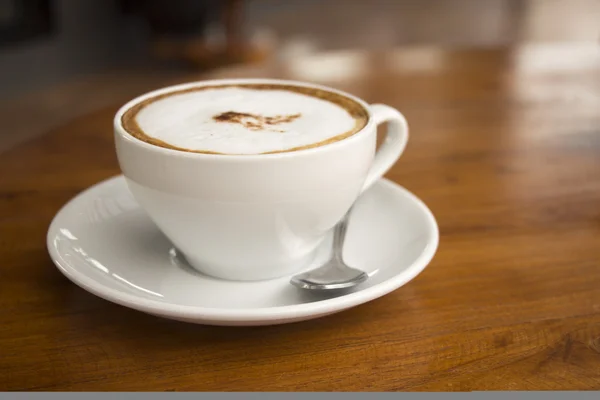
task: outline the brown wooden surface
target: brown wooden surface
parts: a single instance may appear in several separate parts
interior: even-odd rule
[[[315,56],[286,65],[224,71],[218,76],[271,76],[310,80],[348,90],[371,102],[384,102],[403,110],[411,126],[411,138],[404,156],[387,176],[420,196],[431,208],[440,224],[441,240],[438,253],[429,267],[418,278],[386,297],[330,317],[296,324],[255,328],[220,328],[191,325],[148,316],[94,297],[65,279],[46,255],[45,234],[52,216],[67,200],[90,185],[119,172],[113,148],[111,119],[119,104],[73,121],[0,155],[0,390],[379,390],[495,390],[600,389],[600,57],[595,47],[548,46],[513,49],[454,51],[407,49],[383,53],[344,53]]]

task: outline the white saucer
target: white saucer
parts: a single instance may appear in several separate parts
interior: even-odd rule
[[[219,280],[199,274],[180,261],[170,243],[155,226],[132,197],[121,175],[90,187],[67,203],[56,215],[49,228],[47,243],[51,257],[62,273],[80,287],[106,300],[153,315],[188,322],[213,325],[268,325],[293,322],[320,317],[347,309],[380,297],[404,285],[420,273],[433,257],[438,245],[439,236],[437,224],[431,212],[416,196],[388,180],[380,180],[360,198],[352,214],[344,253],[347,264],[368,271],[370,279],[352,291],[328,297],[307,294],[289,284],[289,277],[267,281],[251,282],[236,282]],[[330,237],[323,245],[312,268],[325,261],[329,254]]]

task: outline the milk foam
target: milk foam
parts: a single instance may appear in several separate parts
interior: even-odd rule
[[[196,151],[205,151],[229,154],[253,154],[277,151],[283,151],[322,142],[342,134],[356,130],[356,119],[343,107],[332,102],[315,97],[287,90],[244,88],[234,86],[183,92],[158,99],[141,108],[135,118],[138,126],[146,135],[176,147]],[[238,118],[224,118],[235,114]]]

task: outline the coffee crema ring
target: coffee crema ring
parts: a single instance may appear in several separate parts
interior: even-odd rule
[[[164,93],[150,97],[132,106],[121,117],[122,126],[132,136],[147,143],[161,147],[182,151],[208,154],[235,155],[269,154],[295,151],[317,147],[342,140],[358,132],[368,123],[368,113],[361,104],[344,95],[317,88],[282,84],[249,84],[227,84],[208,86],[198,86]]]

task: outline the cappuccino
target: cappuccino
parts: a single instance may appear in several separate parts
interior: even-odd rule
[[[157,146],[189,152],[218,154],[243,155],[286,152],[318,147],[344,139],[360,131],[368,121],[367,111],[358,103],[342,95],[316,88],[278,84],[253,84],[249,83],[199,87],[161,94],[137,103],[124,113],[121,120],[123,128],[135,138]]]

